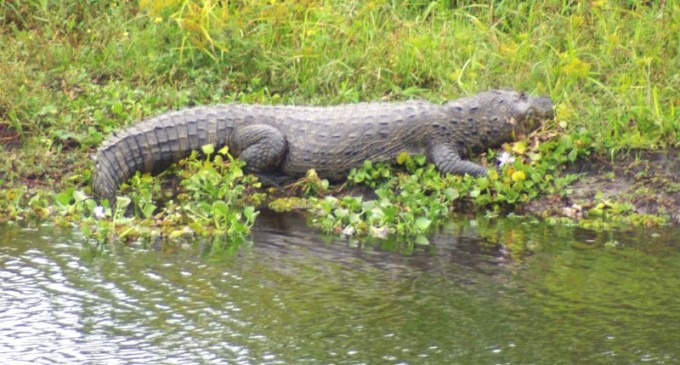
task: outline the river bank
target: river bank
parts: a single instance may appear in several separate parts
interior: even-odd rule
[[[480,159],[491,167],[505,151],[517,162],[489,180],[445,181],[434,175],[407,188],[429,200],[433,192],[417,191],[418,185],[436,189],[442,200],[415,215],[416,199],[393,202],[373,218],[379,231],[394,209],[409,216],[404,224],[425,227],[443,215],[449,202],[492,215],[515,213],[581,221],[585,212],[610,218],[627,217],[641,225],[678,222],[678,189],[677,156],[680,127],[679,41],[680,27],[680,3],[615,2],[569,3],[545,1],[527,3],[421,2],[414,1],[327,2],[321,1],[218,4],[197,0],[161,2],[129,1],[115,3],[76,1],[69,4],[7,1],[0,4],[0,32],[5,48],[0,57],[0,214],[2,220],[50,219],[74,214],[88,219],[98,213],[114,221],[115,207],[102,208],[91,198],[92,153],[113,132],[157,113],[203,104],[230,103],[330,105],[366,101],[430,100],[437,103],[493,88],[511,88],[552,97],[557,117],[529,140],[486,152]],[[337,202],[317,200],[318,208],[345,213],[347,203],[358,209],[344,218],[357,219],[368,206],[365,201]],[[298,184],[307,192],[326,189],[307,179]],[[151,188],[143,198],[147,215],[152,213]],[[329,230],[346,229],[348,223],[328,222]],[[399,200],[401,186],[384,193]]]
[[[544,196],[529,203],[522,210],[528,213],[544,217],[559,215],[580,219],[590,210],[601,206],[602,214],[606,214],[606,210],[612,208],[612,204],[627,205],[634,214],[661,216],[665,217],[674,224],[680,224],[680,151],[675,150],[667,151],[632,151],[612,159],[605,156],[594,155],[571,166],[568,171],[579,174],[580,178],[567,188],[571,191],[567,197]]]

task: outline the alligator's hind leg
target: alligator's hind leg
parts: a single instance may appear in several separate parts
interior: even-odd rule
[[[277,129],[268,125],[257,124],[238,128],[233,136],[231,145],[236,151],[240,159],[246,163],[246,171],[257,174],[264,174],[273,172],[277,172],[287,152],[287,142],[283,134]]]

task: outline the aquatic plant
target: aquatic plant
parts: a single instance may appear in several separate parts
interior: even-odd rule
[[[498,168],[491,166],[487,177],[443,175],[421,155],[412,156],[402,153],[395,163],[404,170],[395,170],[385,163],[374,164],[368,161],[360,168],[352,170],[347,179],[352,183],[365,185],[373,189],[376,199],[366,199],[361,195],[356,196],[351,194],[339,197],[310,198],[308,204],[301,204],[312,214],[311,223],[330,233],[343,234],[347,236],[382,238],[395,237],[409,244],[427,244],[427,235],[447,219],[456,206],[465,206],[473,210],[510,211],[518,204],[525,203],[542,194],[568,194],[564,188],[579,176],[574,174],[560,174],[559,167],[552,158],[543,158],[541,153],[553,148],[574,150],[573,159],[588,150],[574,149],[570,140],[564,140],[560,143],[553,143],[543,146],[538,142],[530,149],[525,141],[505,145],[506,154],[514,153],[514,157],[504,157],[505,163]],[[278,203],[279,209],[285,209],[285,204]]]
[[[253,175],[244,175],[242,169],[243,163],[230,156],[226,148],[216,152],[213,146],[203,146],[201,155],[196,152],[180,163],[181,169],[175,169],[161,176],[144,175],[137,173],[122,189],[111,207],[108,201],[99,202],[82,191],[71,188],[56,194],[57,212],[66,220],[78,223],[86,236],[105,242],[141,239],[145,241],[160,239],[207,239],[216,246],[226,248],[246,242],[258,213],[255,207],[262,195],[258,193],[246,194],[246,190],[259,187],[257,180]],[[173,178],[173,172],[180,181],[173,194],[176,199],[166,197],[160,187],[161,181]]]

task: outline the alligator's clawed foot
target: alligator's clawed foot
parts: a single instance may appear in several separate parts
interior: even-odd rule
[[[258,173],[254,175],[258,177],[259,181],[261,182],[263,186],[268,187],[281,188],[287,185],[294,183],[297,179],[282,173],[270,172],[268,173]]]

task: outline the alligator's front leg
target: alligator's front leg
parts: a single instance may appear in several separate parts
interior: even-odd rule
[[[444,173],[449,173],[461,175],[467,174],[473,176],[487,176],[487,169],[481,165],[462,159],[458,152],[454,149],[444,144],[438,144],[433,146],[429,152],[431,159],[439,170]]]

